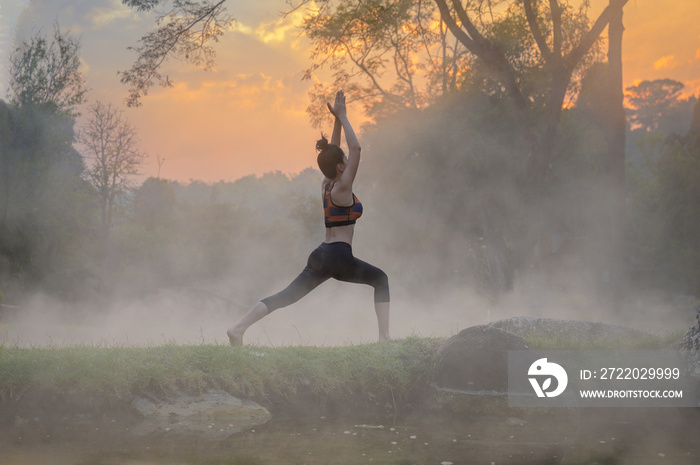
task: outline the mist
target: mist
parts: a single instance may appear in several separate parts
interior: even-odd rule
[[[353,248],[355,256],[383,269],[389,276],[392,299],[391,336],[448,337],[470,326],[515,316],[581,320],[619,324],[659,335],[686,329],[692,320],[694,298],[640,274],[631,266],[615,269],[635,252],[629,237],[607,233],[615,225],[608,200],[615,192],[594,167],[603,149],[584,137],[559,140],[562,156],[550,194],[532,200],[521,187],[525,152],[520,134],[503,130],[503,114],[488,120],[489,102],[474,96],[447,101],[426,112],[404,112],[362,130],[363,159],[354,189],[366,210],[356,226]],[[303,268],[309,253],[323,240],[319,171],[310,169],[292,176],[277,172],[221,183],[180,182],[151,178],[123,197],[107,251],[100,251],[95,237],[85,233],[80,254],[53,257],[48,271],[29,288],[6,286],[6,308],[0,343],[24,346],[88,344],[115,345],[194,344],[227,344],[226,332],[255,302],[284,288]],[[360,344],[377,341],[377,326],[370,287],[329,280],[297,303],[272,313],[247,331],[245,343],[271,346]],[[563,123],[563,134],[580,124],[574,111]],[[82,213],[96,221],[98,212],[82,205]]]
[[[661,116],[652,111],[658,134],[648,128],[628,128],[626,154],[628,165],[626,192],[609,177],[604,66],[587,62],[575,77],[577,98],[561,113],[546,179],[532,182],[533,137],[545,132],[536,120],[528,130],[520,125],[507,93],[481,74],[479,63],[466,63],[452,92],[432,88],[420,110],[377,105],[371,123],[359,129],[363,158],[354,188],[366,211],[355,228],[353,254],[387,272],[392,296],[391,332],[393,336],[447,337],[466,327],[516,315],[607,322],[658,333],[684,330],[691,323],[699,287],[697,256],[697,195],[688,187],[685,197],[674,196],[674,172],[693,173],[693,166],[674,161],[675,149],[663,143],[664,136],[675,135],[680,143],[693,135],[688,126],[698,99],[679,100],[675,94]],[[98,343],[103,344],[227,343],[225,331],[257,301],[284,288],[302,270],[311,251],[323,240],[320,186],[322,175],[314,168],[290,175],[271,166],[267,174],[218,183],[150,178],[120,196],[107,243],[99,237],[99,210],[94,189],[86,181],[71,119],[2,104],[0,215],[0,343],[31,345]],[[308,344],[324,346],[376,341],[376,321],[369,287],[329,281],[297,303],[273,313],[248,330],[245,342],[266,345]],[[534,87],[525,89],[535,114],[549,86],[533,74]],[[57,5],[25,10],[18,32],[29,34],[29,19],[43,16]],[[659,153],[644,153],[637,145],[655,136]],[[268,153],[242,152],[231,155],[238,160],[267,157]],[[85,54],[92,67],[112,55],[99,48],[99,60]],[[357,100],[349,110],[355,123],[361,103]],[[689,213],[672,217],[674,205],[682,205]],[[315,159],[314,140],[308,140],[308,159]],[[85,29],[89,16],[74,18],[70,18]],[[121,27],[112,32],[121,37],[130,29]],[[289,150],[281,139],[279,151]],[[665,157],[669,167],[658,169]],[[654,166],[640,166],[649,158]]]

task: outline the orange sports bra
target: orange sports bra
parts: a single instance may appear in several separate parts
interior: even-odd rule
[[[362,204],[353,193],[353,205],[345,207],[336,205],[331,198],[331,193],[334,183],[327,183],[324,187],[323,205],[324,211],[324,219],[325,227],[328,228],[355,224],[356,220],[362,215],[363,209]]]

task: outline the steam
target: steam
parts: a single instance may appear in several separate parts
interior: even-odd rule
[[[607,254],[624,246],[608,235],[611,189],[592,174],[605,148],[582,139],[585,133],[567,113],[556,148],[564,160],[554,174],[563,180],[545,202],[527,202],[517,186],[529,153],[521,135],[515,134],[506,112],[499,114],[485,98],[466,95],[436,105],[422,114],[408,112],[380,122],[360,134],[363,160],[354,190],[366,208],[356,227],[353,249],[355,256],[383,269],[389,276],[392,297],[391,336],[448,337],[469,326],[518,315],[615,323],[658,334],[686,328],[692,317],[692,297],[679,300],[631,281],[612,279],[604,263]],[[148,228],[141,224],[130,233],[114,231],[123,248],[113,252],[125,270],[112,271],[107,280],[114,293],[107,298],[63,303],[40,293],[21,303],[21,308],[0,323],[0,344],[35,345],[93,344],[124,345],[227,343],[226,330],[259,300],[284,288],[304,267],[308,255],[323,239],[320,203],[320,172],[310,169],[290,177],[278,172],[241,179],[233,183],[173,185],[178,202],[143,210],[142,217],[156,222],[155,213],[177,217],[169,227],[147,236]],[[378,338],[371,287],[330,281],[288,308],[279,309],[249,329],[244,342],[265,345],[336,345],[372,342]],[[137,256],[146,250],[159,260],[123,260],[124,249]],[[521,260],[513,264],[507,256],[519,242],[530,248],[516,251]],[[313,140],[309,140],[309,157],[314,158]],[[123,246],[138,242],[149,243],[129,249]],[[594,126],[583,128],[600,137]],[[558,263],[540,266],[545,259]]]
[[[226,329],[237,321],[244,313],[242,306],[231,306],[228,302],[202,298],[198,291],[189,296],[187,291],[165,290],[142,301],[134,300],[113,303],[109,308],[96,309],[85,307],[76,312],[76,307],[58,303],[45,296],[36,296],[0,327],[0,344],[22,347],[88,345],[111,346],[149,346],[167,344],[228,344]],[[414,336],[443,338],[451,336],[468,327],[514,316],[526,316],[593,321],[619,324],[659,335],[686,329],[689,320],[678,309],[679,305],[690,305],[689,301],[671,301],[662,293],[641,291],[626,300],[622,309],[612,312],[610,306],[585,290],[585,286],[562,293],[543,292],[534,283],[529,286],[518,286],[495,303],[467,289],[456,289],[440,298],[429,301],[408,298],[406,290],[392,286],[391,332],[394,338]],[[330,280],[297,303],[274,312],[250,328],[245,336],[245,344],[272,346],[303,345],[330,346],[371,343],[377,340],[377,326],[373,308],[372,288],[365,286],[337,282]]]
[[[620,246],[601,233],[607,187],[582,180],[562,188],[562,194],[540,210],[529,210],[503,176],[485,180],[470,176],[469,155],[475,150],[509,154],[502,142],[474,132],[452,140],[442,154],[425,152],[444,135],[435,127],[421,127],[421,119],[408,119],[362,135],[363,159],[355,189],[366,210],[356,226],[353,248],[355,256],[383,269],[389,276],[392,299],[391,336],[448,337],[467,327],[515,316],[581,320],[618,324],[660,335],[685,329],[692,317],[693,298],[671,298],[662,290],[647,289],[631,281],[609,280],[598,262],[609,249]],[[259,178],[247,177],[230,184],[171,183],[177,203],[167,203],[179,219],[167,230],[115,231],[112,237],[122,245],[113,258],[124,262],[107,276],[114,293],[108,298],[63,303],[41,293],[29,298],[0,323],[0,344],[27,346],[91,344],[105,345],[228,344],[226,332],[254,303],[286,287],[305,266],[308,254],[324,239],[320,202],[320,172],[307,170],[290,177],[277,172]],[[262,345],[338,345],[368,343],[378,340],[371,287],[329,280],[297,303],[274,312],[248,329],[243,342]],[[576,214],[564,219],[576,225],[575,231],[554,228],[525,253],[508,286],[494,290],[505,283],[505,243],[542,222],[553,225],[570,206],[576,206]],[[125,259],[118,251],[134,254],[146,250],[158,259]],[[558,262],[548,267],[537,267],[547,250]],[[418,139],[429,140],[425,147],[410,144]],[[162,205],[155,204],[156,209],[143,211],[166,212]],[[518,227],[507,226],[517,214]],[[141,216],[155,221],[153,213]]]

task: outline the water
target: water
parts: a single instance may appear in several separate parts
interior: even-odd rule
[[[425,416],[417,414],[382,422],[320,417],[300,420],[274,419],[266,424],[224,437],[214,434],[210,436],[174,434],[165,430],[142,436],[134,433],[134,419],[128,415],[102,418],[66,419],[49,425],[33,420],[3,427],[0,433],[0,465],[95,465],[308,464],[393,464],[397,465],[524,464],[662,464],[687,465],[700,463],[700,412],[696,409],[570,409],[547,414],[508,416]]]

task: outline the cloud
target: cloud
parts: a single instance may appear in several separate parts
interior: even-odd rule
[[[700,60],[700,48],[698,48],[695,53],[695,60]]]
[[[654,70],[668,69],[672,69],[676,67],[676,61],[674,55],[668,55],[658,59],[654,63]]]
[[[80,72],[85,75],[89,74],[91,69],[90,65],[86,62],[86,60],[81,57],[79,57],[80,66],[79,69]]]
[[[134,10],[123,4],[122,4],[120,0],[111,0],[108,5],[94,8],[87,13],[85,17],[94,29],[99,29],[116,21],[126,19],[132,21],[139,21],[140,19],[139,15]]]
[[[67,28],[76,33],[83,33],[89,30],[96,30],[108,25],[120,18],[137,18],[128,7],[122,5],[120,0],[30,0],[18,20],[18,32],[21,38],[33,35],[45,28],[50,28],[52,23],[57,23],[63,28]]]
[[[253,37],[264,44],[277,44],[288,43],[291,48],[296,49],[300,46],[301,36],[298,26],[308,13],[300,9],[298,9],[287,15],[278,18],[272,21],[261,22],[255,26],[245,24],[240,21],[235,21],[229,28],[232,32],[236,32]]]
[[[296,42],[290,39],[290,36],[299,36],[298,24],[303,18],[303,13],[299,10],[297,10],[286,17],[282,17],[274,21],[260,24],[256,30],[256,33],[264,43],[271,43],[275,42],[279,43],[289,41]]]
[[[255,73],[240,73],[226,79],[218,80],[208,80],[194,85],[185,81],[177,82],[172,88],[154,93],[146,98],[154,100],[190,103],[196,105],[208,105],[223,111],[228,110],[238,112],[245,111],[263,114],[273,111],[278,116],[283,114],[299,116],[305,115],[306,97],[305,93],[307,89],[298,89],[296,84],[299,80],[299,75],[276,77],[260,72]]]
[[[237,32],[246,35],[253,35],[254,31],[252,27],[246,25],[240,21],[236,20],[229,26],[229,30],[232,32]]]

